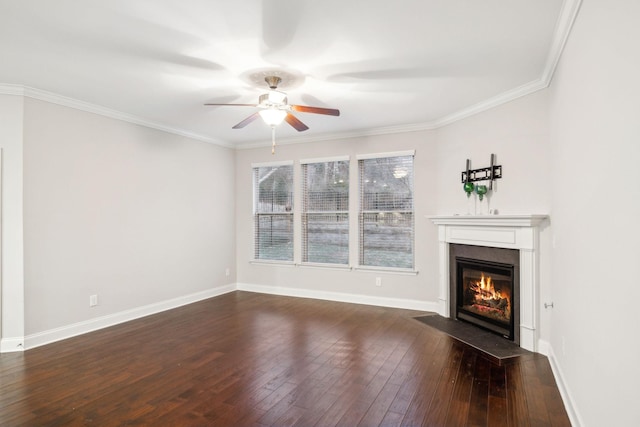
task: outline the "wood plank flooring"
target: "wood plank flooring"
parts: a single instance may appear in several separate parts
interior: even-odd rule
[[[570,426],[547,359],[537,354],[500,367],[473,349],[412,318],[423,312],[240,292],[235,292],[21,353],[0,354],[0,426],[111,426],[134,425],[173,426]]]

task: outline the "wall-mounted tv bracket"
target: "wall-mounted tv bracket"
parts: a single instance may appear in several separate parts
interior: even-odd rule
[[[495,155],[491,153],[491,166],[483,168],[471,170],[470,167],[470,161],[468,158],[466,161],[466,171],[461,172],[461,182],[463,183],[489,180],[489,189],[493,189],[493,180],[502,178],[502,165],[495,165]]]

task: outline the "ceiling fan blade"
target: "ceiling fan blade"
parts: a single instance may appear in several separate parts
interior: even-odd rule
[[[255,113],[246,118],[231,128],[234,129],[238,129],[242,128],[246,126],[255,120],[259,117],[259,112],[255,112]]]
[[[222,104],[216,103],[206,103],[203,105],[208,106],[243,106],[256,107],[259,105],[257,104],[238,104],[220,103]]]
[[[308,129],[310,129],[306,125],[290,113],[287,113],[287,115],[284,120],[298,131],[304,131]]]
[[[290,105],[291,109],[295,111],[309,113],[328,115],[335,116],[339,116],[341,112],[337,109],[333,109],[327,108],[315,107],[300,105]]]

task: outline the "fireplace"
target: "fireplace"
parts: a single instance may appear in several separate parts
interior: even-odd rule
[[[458,300],[457,281],[458,272],[456,259],[459,258],[489,263],[493,266],[513,266],[510,300],[511,317],[513,331],[510,339],[527,350],[538,352],[539,309],[538,304],[538,254],[539,250],[538,239],[539,228],[549,219],[546,215],[454,215],[429,217],[438,228],[440,274],[437,312],[444,317],[455,318],[456,308]],[[498,272],[491,270],[484,274],[491,276],[493,281],[504,279],[493,274],[506,275],[500,268]],[[503,331],[493,331],[505,335]]]
[[[514,265],[495,263],[463,258],[457,258],[456,291],[457,296],[455,311],[455,319],[463,320],[489,330],[500,335],[509,340],[514,340],[514,315],[513,304],[514,300],[513,273]]]

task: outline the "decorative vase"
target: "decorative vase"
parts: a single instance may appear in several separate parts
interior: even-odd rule
[[[475,187],[473,183],[469,182],[465,182],[463,186],[463,188],[467,195],[467,215],[471,215],[471,211],[470,207],[471,201],[471,195],[474,191]]]
[[[478,214],[482,215],[484,214],[483,205],[484,205],[483,201],[485,194],[487,194],[488,190],[486,185],[476,185],[475,187],[475,191],[478,195],[478,197],[480,204],[480,212],[475,212]]]

